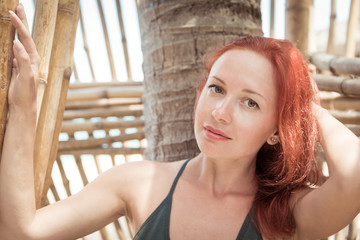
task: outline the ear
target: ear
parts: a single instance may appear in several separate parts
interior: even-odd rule
[[[280,142],[280,140],[277,130],[275,133],[270,136],[267,140],[267,143],[270,145],[274,145]]]

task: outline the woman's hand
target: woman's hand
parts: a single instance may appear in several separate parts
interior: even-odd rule
[[[10,113],[15,110],[36,112],[37,82],[38,73],[40,58],[33,40],[30,34],[24,8],[21,4],[16,7],[16,14],[10,10],[10,19],[15,28],[16,28],[19,40],[14,40],[13,50],[14,54],[12,74],[9,90],[8,98],[9,104],[9,109]]]

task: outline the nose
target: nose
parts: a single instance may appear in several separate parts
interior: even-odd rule
[[[224,124],[228,124],[230,123],[232,119],[231,115],[232,111],[232,105],[230,99],[224,99],[220,102],[219,102],[212,112],[212,115],[216,121],[220,122]]]

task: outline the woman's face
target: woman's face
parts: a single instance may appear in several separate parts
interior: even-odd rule
[[[206,156],[214,158],[228,158],[232,159],[247,158],[255,159],[257,153],[261,147],[266,142],[272,144],[270,139],[277,131],[277,118],[276,114],[277,96],[276,80],[274,79],[273,68],[269,60],[255,52],[250,50],[233,49],[224,53],[221,57],[216,60],[211,70],[206,84],[200,95],[195,113],[195,135],[200,149]]]

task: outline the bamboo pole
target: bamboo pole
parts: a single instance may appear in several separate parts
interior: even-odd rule
[[[344,95],[349,96],[360,97],[360,78],[352,78],[340,77],[323,75],[317,74],[313,74],[312,76],[316,82],[319,89],[319,90],[324,91],[332,91],[340,93]]]
[[[83,20],[81,9],[80,10],[80,20],[81,32],[82,32],[84,48],[87,55],[88,60],[90,69],[91,70],[91,74],[94,82],[96,82],[96,80],[95,76],[91,59],[88,45],[86,36],[85,31]]]
[[[273,38],[274,38],[274,31],[275,19],[274,15],[275,17],[275,0],[271,0],[270,18],[270,37]]]
[[[358,233],[357,229],[358,223],[357,225],[358,221],[358,217],[359,216],[355,217],[353,221],[350,223],[349,228],[347,240],[356,240],[357,238],[357,231]]]
[[[65,61],[68,66],[64,71],[62,83],[57,114],[55,126],[48,163],[44,184],[41,195],[41,204],[43,205],[46,198],[50,183],[52,170],[53,166],[57,153],[58,144],[58,140],[61,129],[63,119],[63,115],[65,108],[66,99],[69,85],[70,79],[72,72],[72,66],[74,66],[73,55],[75,43],[76,31],[79,19],[80,7],[79,1],[75,3],[74,10],[70,27],[71,27],[71,31],[69,34],[69,51],[70,53]]]
[[[102,87],[128,87],[137,86],[141,86],[144,84],[141,82],[136,81],[133,81],[129,82],[102,82],[84,83],[74,83],[70,84],[69,89],[95,88]]]
[[[313,0],[304,0],[300,1],[296,0],[286,0],[286,9],[285,18],[286,18],[285,25],[285,38],[295,43],[304,56],[307,56],[309,48],[310,29],[310,22],[313,6]]]
[[[127,42],[124,28],[123,17],[122,17],[120,1],[118,0],[116,0],[116,4],[117,8],[118,17],[120,28],[122,40],[122,44],[126,67],[127,72],[128,80],[132,80],[132,74],[129,60],[129,56],[127,46]]]
[[[83,154],[98,155],[102,154],[109,155],[124,155],[139,154],[143,154],[145,149],[143,148],[127,148],[121,147],[123,148],[95,148],[77,149],[73,149],[69,150],[67,149],[58,151],[58,156],[65,155],[78,155]]]
[[[142,98],[113,98],[109,99],[101,99],[93,100],[81,101],[83,100],[76,101],[66,102],[66,109],[69,110],[96,108],[107,108],[123,106],[132,105],[137,105],[142,104]]]
[[[56,158],[56,160],[61,176],[63,184],[64,187],[67,194],[67,196],[71,196],[70,186],[70,182],[65,173],[65,171],[62,163],[60,158]]]
[[[64,120],[69,120],[78,118],[82,118],[87,119],[95,117],[102,117],[117,116],[115,117],[133,116],[138,117],[143,115],[143,111],[141,106],[141,108],[132,110],[128,108],[122,107],[113,107],[115,108],[103,109],[96,109],[76,110],[66,110],[64,113]]]
[[[66,96],[72,71],[70,67],[68,67],[64,72],[64,77],[62,85],[58,110],[57,115],[56,123],[52,142],[51,147],[47,170],[45,178],[44,185],[41,196],[41,206],[44,206],[51,178],[51,174],[54,162],[56,157],[58,145],[58,140],[61,129],[64,110],[65,110],[65,106]]]
[[[343,123],[344,124],[354,124],[359,125],[360,123],[360,112],[346,112],[342,111],[330,110],[329,112],[337,119]]]
[[[346,127],[348,127],[355,135],[359,137],[360,135],[360,125],[351,124],[347,124]]]
[[[345,52],[345,56],[348,57],[353,57],[355,56],[356,40],[356,35],[358,18],[359,12],[360,0],[352,0],[351,3],[348,22],[346,39]]]
[[[74,155],[74,156],[76,163],[78,169],[84,186],[86,186],[89,182],[86,175],[82,162],[80,155]],[[107,232],[105,228],[103,228],[99,230],[100,234],[102,238],[102,239],[107,240],[109,239]]]
[[[336,240],[345,240],[346,238],[346,228],[348,227],[345,227],[345,228],[341,230],[337,233],[336,232],[335,239]]]
[[[108,136],[103,138],[99,138],[89,137],[89,139],[85,140],[73,140],[63,141],[59,142],[59,146],[58,150],[60,151],[73,149],[73,150],[85,148],[101,147],[104,144],[110,144],[116,142],[122,142],[130,140],[141,140],[145,138],[145,135],[143,130],[139,131],[140,132],[129,134],[120,134],[122,135],[111,137],[113,136]]]
[[[59,0],[37,0],[35,8],[34,23],[32,32],[32,36],[40,57],[41,59],[39,67],[39,75],[38,77],[39,81],[37,93],[37,120],[39,117],[40,111],[44,93],[46,86],[48,77],[48,73],[50,58],[54,35],[58,4]]]
[[[143,94],[143,87],[141,86],[131,86],[127,87],[111,87],[91,88],[83,89],[69,90],[68,96],[67,97],[67,101],[90,100],[105,98],[119,98],[136,97],[141,98]]]
[[[106,45],[109,61],[110,68],[112,76],[112,80],[115,81],[117,78],[115,69],[114,64],[113,55],[112,57],[112,52],[109,39],[108,32],[106,24],[103,10],[102,5],[100,0],[97,0],[97,3],[100,15],[103,31],[105,39]]]
[[[83,131],[92,132],[96,130],[102,129],[106,130],[113,129],[137,128],[141,128],[144,127],[144,120],[140,119],[135,119],[130,121],[119,119],[115,121],[112,121],[102,120],[97,122],[86,120],[85,122],[75,123],[72,121],[63,121],[62,126],[61,132],[68,132]]]
[[[332,98],[322,98],[321,100],[321,104],[324,108],[332,110],[355,110],[360,111],[360,99],[356,98],[348,98],[341,96],[340,97]]]
[[[312,55],[310,61],[319,68],[322,69],[330,70],[331,71],[335,74],[349,74],[360,75],[360,58],[337,57],[335,56],[323,53],[317,53]]]
[[[72,48],[71,44],[73,43],[72,39],[73,29],[72,25],[74,16],[78,16],[75,9],[78,9],[79,1],[77,0],[60,0],[59,2],[52,51],[50,59],[50,66],[47,86],[44,94],[42,106],[39,118],[38,125],[36,136],[34,158],[35,193],[37,203],[37,207],[40,207],[42,194],[45,180],[48,168],[49,159],[54,136],[60,97],[63,80],[64,70],[68,67],[72,67],[69,64],[71,58]]]
[[[79,77],[76,66],[74,59],[73,62],[73,68],[74,78],[75,82],[78,82],[79,81]]]
[[[15,11],[15,9],[18,4],[18,0],[0,0],[0,41],[1,45],[0,58],[0,159],[1,155],[4,135],[7,117],[8,106],[8,92],[11,75],[13,53],[12,52],[13,41],[15,36],[15,30],[11,23],[9,14],[9,10]]]
[[[118,220],[116,220],[113,222],[116,232],[116,233],[118,237],[118,239],[126,239],[125,234],[124,234],[122,229],[120,225]],[[96,167],[98,175],[100,175],[102,173],[101,166],[100,167],[98,156],[95,156],[94,160],[95,160]]]
[[[55,199],[55,201],[59,201],[60,199],[59,195],[58,194],[57,190],[52,180],[51,179],[50,186],[51,192],[52,192]]]
[[[327,53],[330,54],[334,54],[334,41],[336,22],[336,0],[331,0],[331,9],[330,22],[328,40],[327,49]]]

